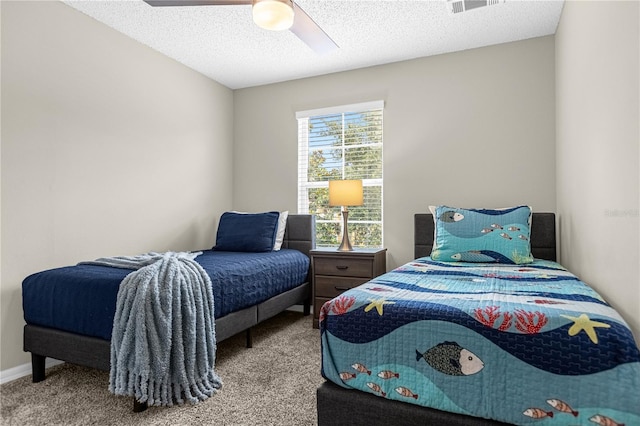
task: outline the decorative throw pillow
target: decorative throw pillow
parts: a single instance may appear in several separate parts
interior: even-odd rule
[[[434,244],[430,258],[438,261],[457,262],[492,262],[512,264],[532,263],[533,259],[530,246],[531,208],[527,206],[520,206],[511,208],[494,210],[484,209],[466,209],[443,206],[438,206],[433,210],[435,225]]]
[[[272,251],[275,243],[280,213],[276,211],[272,212],[258,213],[247,213],[225,212],[221,217],[217,232],[216,243],[214,250],[221,251],[248,252],[265,252]]]
[[[284,236],[286,228],[287,220],[289,212],[288,211],[284,211],[279,213],[278,226],[277,224],[276,238],[274,242],[273,251],[278,251],[280,250],[284,240]],[[231,213],[245,214],[249,214],[248,212],[232,211]]]

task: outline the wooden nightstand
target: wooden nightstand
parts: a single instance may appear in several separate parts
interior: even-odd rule
[[[321,307],[327,301],[341,294],[345,291],[368,281],[386,272],[386,249],[358,249],[348,252],[341,252],[334,249],[316,249],[310,251],[312,264],[313,306],[314,312],[313,327],[318,329],[318,320]]]

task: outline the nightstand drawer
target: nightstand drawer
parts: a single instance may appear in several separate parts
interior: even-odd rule
[[[371,259],[360,259],[338,258],[326,258],[316,258],[314,264],[314,274],[317,275],[342,276],[351,277],[364,277],[373,278],[373,263]]]
[[[333,298],[338,297],[345,291],[358,286],[386,272],[386,249],[382,248],[364,249],[342,252],[328,248],[326,249],[315,249],[310,251],[312,262],[312,279],[314,312],[313,327],[318,328],[319,315],[322,305]]]
[[[335,277],[316,276],[315,281],[315,296],[332,298],[337,296],[347,290],[369,281],[369,278],[357,278]]]

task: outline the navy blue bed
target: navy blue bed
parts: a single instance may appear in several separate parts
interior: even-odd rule
[[[133,270],[88,264],[80,264],[35,273],[23,280],[23,306],[25,319],[27,323],[110,340],[116,306],[116,300],[120,282]],[[213,286],[215,317],[219,318],[265,301],[274,296],[296,287],[305,282],[309,268],[309,258],[298,250],[285,249],[278,251],[259,253],[243,253],[206,250],[195,259],[209,275]]]
[[[34,383],[46,379],[45,368],[46,357],[106,371],[110,370],[110,342],[118,289],[122,279],[132,270],[85,264],[81,264],[32,274],[23,281],[23,304],[25,320],[23,339],[23,349],[31,354]],[[261,253],[249,252],[238,253],[219,250],[206,250],[195,259],[209,274],[213,285],[216,341],[220,342],[240,332],[246,332],[248,348],[252,346],[251,331],[252,327],[294,305],[302,304],[304,315],[309,315],[311,299],[310,268],[309,251],[315,248],[315,217],[311,215],[288,215],[281,250]],[[145,407],[134,400],[134,411],[142,411]]]

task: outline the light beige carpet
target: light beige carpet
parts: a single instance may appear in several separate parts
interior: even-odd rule
[[[31,383],[31,375],[0,386],[2,425],[202,425],[313,425],[317,423],[315,390],[323,381],[320,372],[320,354],[319,331],[312,328],[312,316],[303,317],[302,313],[287,311],[254,328],[253,348],[245,348],[245,334],[240,334],[218,344],[216,370],[224,382],[222,390],[204,402],[170,407],[151,407],[143,413],[132,413],[132,398],[115,396],[108,392],[108,373],[68,364],[58,365],[47,370],[47,379],[39,383]]]

